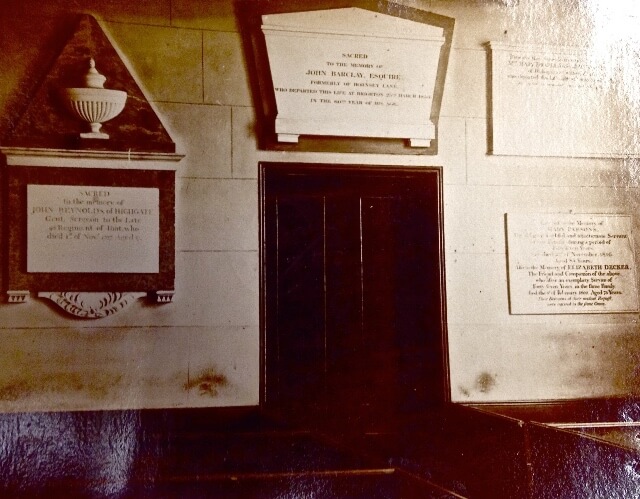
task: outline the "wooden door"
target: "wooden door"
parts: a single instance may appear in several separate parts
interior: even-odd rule
[[[264,163],[260,164],[261,208],[262,405],[314,425],[333,422],[341,426],[372,430],[383,428],[448,400],[441,194],[441,171],[438,167],[421,169]]]

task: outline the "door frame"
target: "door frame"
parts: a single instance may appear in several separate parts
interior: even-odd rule
[[[440,277],[438,281],[440,301],[440,353],[442,360],[442,377],[441,396],[440,400],[443,405],[451,402],[450,376],[447,325],[447,307],[445,262],[443,197],[442,192],[442,167],[413,167],[378,165],[344,164],[305,163],[297,162],[259,162],[258,168],[259,192],[259,255],[260,345],[260,407],[265,408],[270,408],[266,396],[267,392],[266,379],[267,366],[266,339],[266,330],[267,298],[266,294],[267,280],[266,255],[268,242],[265,237],[266,213],[266,180],[267,172],[277,170],[294,174],[298,171],[302,173],[313,169],[331,172],[366,172],[392,176],[397,175],[405,176],[410,175],[435,174],[437,178],[438,212],[437,220],[438,226],[438,244]]]

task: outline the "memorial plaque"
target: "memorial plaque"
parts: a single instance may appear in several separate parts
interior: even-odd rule
[[[51,185],[31,184],[27,186],[27,273],[159,273],[159,188]]]
[[[430,119],[441,49],[445,40],[442,28],[356,8],[344,8],[305,12],[262,15],[262,30],[265,37],[277,109],[275,129],[280,142],[297,142],[299,135],[341,136],[408,139],[412,147],[428,147],[435,136],[435,125]]]
[[[640,156],[640,139],[636,125],[635,110],[606,69],[611,60],[600,61],[586,49],[556,46],[518,45],[507,45],[491,42],[490,46],[491,54],[491,71],[492,139],[491,154],[502,155],[581,157],[617,157]]]
[[[637,312],[638,300],[633,244],[631,232],[631,217],[621,215],[572,214],[507,214],[507,229],[510,305],[512,314],[540,314]]]

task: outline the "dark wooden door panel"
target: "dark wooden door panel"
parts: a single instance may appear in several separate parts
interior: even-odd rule
[[[371,429],[440,403],[447,399],[441,216],[440,175],[439,169],[394,169],[353,167],[301,166],[269,163],[261,165],[262,233],[262,304],[264,363],[263,368],[263,404],[317,420],[332,419]]]
[[[278,345],[277,373],[280,396],[286,399],[294,399],[298,403],[307,404],[316,399],[318,392],[324,388],[323,360],[320,354],[324,349],[325,327],[325,314],[323,216],[323,199],[315,197],[302,200],[277,199],[277,244],[276,261],[278,290],[276,294],[277,304],[275,311]]]
[[[326,226],[326,317],[327,362],[326,371],[326,407],[339,406],[343,411],[353,414],[359,407],[359,400],[352,395],[363,390],[363,371],[357,367],[357,361],[363,353],[364,344],[361,262],[361,236],[360,201],[356,196],[327,196],[325,215]]]

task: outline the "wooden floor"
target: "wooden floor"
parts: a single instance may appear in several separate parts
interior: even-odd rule
[[[604,401],[543,404],[463,406],[452,404],[387,425],[384,431],[343,432],[338,424],[314,430],[283,421],[256,408],[196,409],[0,414],[0,498],[167,498],[362,499],[499,498],[518,499],[604,497],[635,497],[640,483],[636,474],[630,474],[640,457],[637,441],[640,424],[625,422],[611,426],[621,415],[638,417],[640,405],[637,400]],[[594,490],[607,491],[593,496]]]
[[[1,497],[164,498],[277,498],[281,499],[334,498],[427,498],[455,498],[464,497],[430,481],[418,467],[404,467],[401,458],[382,456],[371,442],[293,429],[275,422],[252,410],[127,411],[3,415],[0,420],[3,431],[0,493]]]

